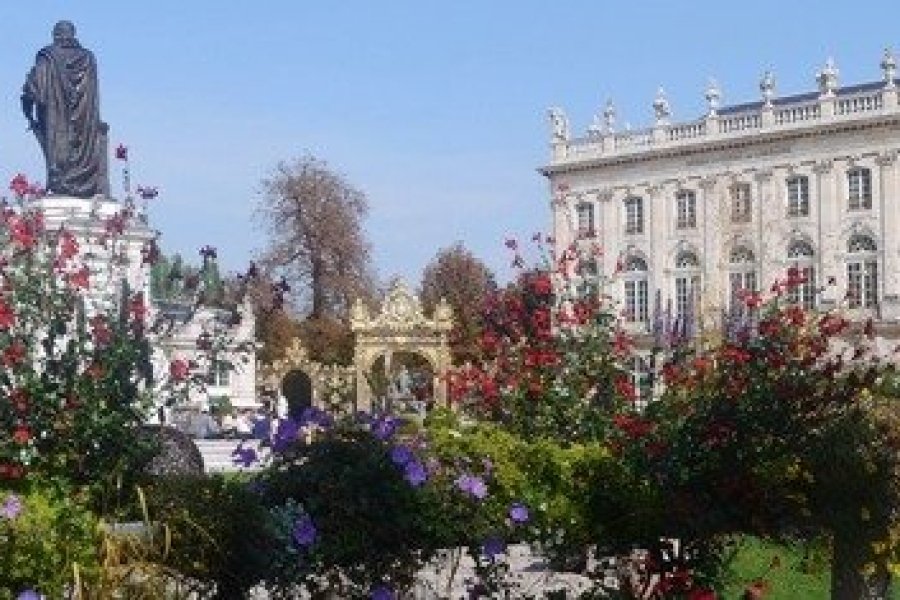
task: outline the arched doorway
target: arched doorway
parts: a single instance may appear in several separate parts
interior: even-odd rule
[[[372,392],[373,409],[397,413],[417,414],[423,416],[434,407],[434,383],[435,371],[429,359],[416,351],[401,350],[386,352],[376,358],[366,374],[366,380]]]
[[[281,392],[287,404],[288,416],[298,419],[305,409],[310,408],[313,404],[313,387],[311,377],[305,372],[298,369],[293,369],[285,374],[281,382]]]

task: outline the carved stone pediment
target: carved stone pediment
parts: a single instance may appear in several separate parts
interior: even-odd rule
[[[441,302],[436,309],[434,319],[428,319],[423,313],[419,299],[400,279],[393,283],[382,304],[380,311],[377,315],[370,317],[367,310],[359,301],[354,305],[351,316],[351,329],[356,333],[380,330],[385,331],[404,332],[415,329],[431,329],[439,332],[448,331],[452,326],[452,316],[445,302]]]

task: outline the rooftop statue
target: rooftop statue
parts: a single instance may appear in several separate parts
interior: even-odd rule
[[[53,43],[37,52],[35,64],[28,74],[21,97],[23,111],[43,151],[47,171],[46,188],[50,193],[85,198],[109,194],[107,159],[107,124],[100,120],[97,68],[93,53],[79,45],[74,26],[70,21],[60,21],[54,26],[52,34]]]

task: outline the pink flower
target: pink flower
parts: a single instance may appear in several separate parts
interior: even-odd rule
[[[170,376],[173,381],[180,382],[186,380],[190,373],[190,365],[185,359],[176,359],[170,362],[169,369]]]
[[[30,185],[25,175],[19,172],[10,182],[9,189],[19,198],[26,196],[30,189]]]

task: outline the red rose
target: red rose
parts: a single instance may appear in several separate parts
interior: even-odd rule
[[[18,425],[15,429],[13,435],[13,441],[18,444],[23,445],[27,443],[31,438],[31,433],[28,427],[24,425]]]
[[[186,380],[190,373],[190,365],[185,359],[175,359],[170,362],[169,369],[170,376],[174,381],[179,382]]]

